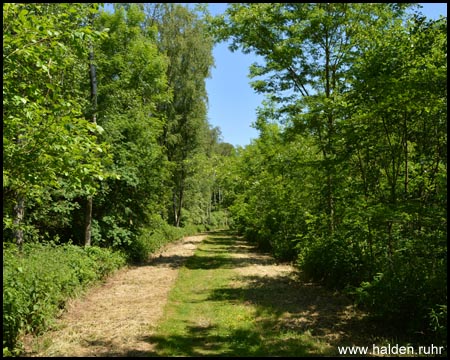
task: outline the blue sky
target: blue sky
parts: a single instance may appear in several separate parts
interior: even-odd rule
[[[238,51],[232,53],[228,48],[227,43],[221,43],[215,46],[213,53],[215,60],[215,66],[212,70],[212,77],[206,81],[209,100],[208,120],[211,125],[220,127],[222,134],[222,140],[236,146],[244,146],[249,144],[251,140],[258,137],[258,131],[250,126],[256,119],[256,109],[262,102],[265,96],[254,93],[249,84],[248,71],[250,65],[258,59],[252,55],[246,55]],[[428,17],[437,19],[441,15],[447,16],[447,3],[421,3],[422,7],[421,12]],[[208,8],[214,16],[225,11],[227,3],[210,3]]]

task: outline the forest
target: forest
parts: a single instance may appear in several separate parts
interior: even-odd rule
[[[447,331],[447,19],[429,20],[411,3],[231,3],[223,15],[211,16],[206,4],[114,4],[114,12],[105,11],[101,3],[4,3],[3,8],[3,355],[19,355],[19,334],[46,330],[48,319],[64,307],[65,299],[90,283],[129,262],[142,261],[161,244],[191,234],[214,229],[229,228],[282,261],[292,262],[309,279],[346,294],[375,319],[390,324],[412,342],[425,338],[435,345],[446,345]],[[230,41],[230,50],[259,55],[263,62],[249,68],[252,89],[266,96],[255,117],[259,137],[243,148],[223,141],[220,130],[208,122],[208,96],[205,85],[214,65],[213,46],[222,41]]]

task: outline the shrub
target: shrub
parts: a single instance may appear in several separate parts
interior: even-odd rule
[[[22,252],[18,251],[15,245],[7,244],[3,246],[3,355],[16,355],[20,350],[19,338],[22,333],[38,333],[48,328],[54,318],[64,306],[67,299],[81,291],[86,285],[102,278],[126,263],[123,255],[108,249],[103,249],[96,247],[83,248],[72,245],[36,244],[24,244]]]
[[[401,324],[402,328],[408,335],[415,336],[420,335],[420,342],[425,336],[430,343],[437,345],[446,345],[447,323],[446,319],[447,315],[446,305],[447,299],[447,284],[446,267],[444,263],[438,265],[431,266],[432,258],[426,258],[418,259],[406,251],[402,254],[393,257],[392,266],[386,266],[383,272],[380,272],[369,281],[362,282],[360,286],[356,291],[358,303],[362,305],[369,310],[373,317],[392,324]]]
[[[298,265],[304,270],[305,275],[315,281],[320,281],[330,287],[337,288],[344,288],[350,285],[357,286],[367,275],[367,270],[364,265],[364,263],[359,251],[355,249],[356,245],[338,237],[327,240],[322,240],[310,245],[310,248],[304,250],[299,259]]]
[[[184,236],[188,236],[197,233],[199,229],[198,226],[189,226],[185,228],[178,228],[168,224],[158,215],[154,215],[151,219],[147,227],[142,229],[140,233],[132,243],[125,248],[129,261],[137,263],[143,262],[147,260],[149,253],[152,253],[159,249],[167,243],[180,239]]]

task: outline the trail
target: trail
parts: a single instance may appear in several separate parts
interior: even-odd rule
[[[154,328],[162,315],[169,291],[173,287],[179,269],[188,257],[192,256],[198,244],[204,239],[207,235],[196,235],[168,244],[145,265],[130,267],[122,269],[107,279],[105,283],[90,290],[83,296],[69,302],[67,310],[59,320],[55,330],[51,330],[41,337],[26,341],[26,356],[72,356],[76,357],[93,356],[139,356],[147,354],[153,350],[152,344],[145,340],[145,336]]]
[[[107,279],[105,283],[92,288],[83,296],[69,302],[67,310],[59,319],[56,327],[39,337],[26,339],[24,356],[57,357],[61,356],[82,357],[88,356],[107,357],[119,356],[123,357],[158,356],[161,348],[155,333],[159,322],[163,317],[169,293],[175,284],[179,270],[193,254],[198,245],[205,239],[205,234],[186,238],[167,245],[144,265],[124,268]],[[217,243],[217,251],[226,251],[231,257],[228,269],[234,273],[234,279],[226,291],[247,304],[277,315],[275,321],[269,324],[264,317],[255,317],[254,322],[261,322],[275,331],[302,333],[306,331],[333,349],[340,345],[365,345],[375,340],[368,334],[374,334],[364,319],[364,314],[356,310],[349,300],[315,284],[302,281],[294,267],[287,264],[278,264],[271,256],[255,251],[254,247],[240,239],[234,238],[233,242]],[[190,339],[186,344],[194,343],[198,334],[193,333],[185,335]],[[206,240],[216,243],[220,238],[214,238]],[[286,347],[290,344],[277,344]]]
[[[367,345],[376,342],[374,324],[367,320],[367,314],[357,309],[355,305],[345,296],[315,283],[303,280],[298,270],[293,265],[285,263],[279,263],[270,255],[255,251],[255,247],[242,240],[238,240],[230,250],[238,276],[232,286],[239,290],[240,296],[244,295],[245,301],[278,314],[277,321],[272,325],[279,331],[309,332],[315,338],[330,346],[331,353],[327,355],[336,356],[337,346],[360,345]],[[323,356],[325,354],[314,354]]]

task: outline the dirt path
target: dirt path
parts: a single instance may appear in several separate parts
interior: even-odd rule
[[[357,309],[349,299],[322,286],[302,280],[297,269],[289,264],[278,263],[272,256],[255,251],[255,247],[244,241],[239,239],[230,249],[237,274],[236,280],[232,286],[240,290],[246,301],[262,308],[270,309],[275,313],[279,314],[273,326],[280,331],[308,332],[316,339],[321,341],[330,347],[331,355],[336,351],[338,346],[365,345],[376,343],[377,339],[375,335],[377,331],[367,318],[365,313]]]
[[[194,252],[199,243],[205,239],[206,235],[189,237],[170,244],[145,265],[123,269],[112,276],[103,284],[91,290],[84,296],[71,302],[55,329],[36,339],[26,341],[27,356],[109,356],[149,356],[157,354],[157,344],[149,340],[163,314],[168,295],[176,280],[179,269]],[[231,256],[235,276],[229,291],[238,290],[240,298],[253,305],[267,309],[277,314],[277,320],[269,326],[280,331],[307,332],[334,348],[339,345],[350,344],[362,345],[374,340],[365,335],[371,332],[364,320],[364,315],[356,310],[348,300],[319,286],[301,281],[296,271],[291,265],[279,264],[270,256],[256,252],[254,248],[241,239],[236,239],[230,247],[229,243],[222,248]],[[255,318],[257,322],[266,320]]]
[[[58,322],[57,328],[36,339],[25,339],[25,344],[28,351],[28,356],[72,356],[76,357],[93,356],[136,356],[147,353],[152,350],[153,346],[142,338],[155,326],[162,315],[167,296],[175,281],[180,267],[188,257],[192,256],[198,244],[207,236],[200,235],[185,238],[169,244],[145,265],[122,269],[106,280],[106,283],[92,289],[84,296],[70,302],[67,310]]]

